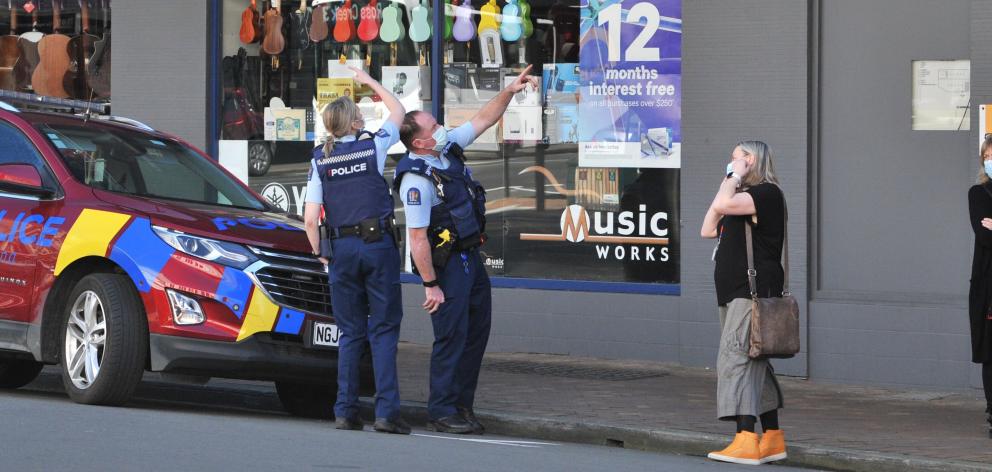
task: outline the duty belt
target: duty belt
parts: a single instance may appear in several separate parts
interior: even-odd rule
[[[344,237],[366,237],[368,232],[379,230],[381,235],[389,234],[393,231],[394,227],[391,221],[377,221],[377,224],[373,225],[370,224],[363,232],[363,224],[361,223],[350,226],[343,226],[335,228],[331,228],[329,232],[330,239],[336,239]]]

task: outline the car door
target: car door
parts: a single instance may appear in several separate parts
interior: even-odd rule
[[[36,287],[36,270],[41,258],[57,257],[53,252],[53,235],[61,221],[60,217],[47,214],[52,209],[51,200],[58,195],[57,185],[40,152],[27,136],[12,123],[0,120],[0,321],[31,322],[32,295]],[[41,189],[51,190],[51,195],[44,195]]]

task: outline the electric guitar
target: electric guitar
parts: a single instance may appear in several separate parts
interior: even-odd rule
[[[359,39],[365,42],[372,42],[379,34],[381,19],[381,8],[377,5],[378,0],[371,0],[369,4],[361,8],[360,13],[360,21],[357,33]]]
[[[426,41],[431,37],[431,27],[429,19],[430,15],[429,9],[420,2],[412,9],[409,16],[411,16],[409,34],[411,40],[418,43]]]
[[[517,0],[520,11],[520,16],[522,21],[523,37],[528,39],[533,33],[533,23],[530,17],[531,15],[531,6],[528,0]]]
[[[480,21],[478,27],[478,31],[480,34],[484,31],[489,29],[499,31],[500,25],[497,19],[500,14],[500,7],[496,4],[495,0],[488,0],[481,8]]]
[[[522,28],[519,5],[516,2],[516,0],[507,0],[507,4],[503,7],[502,14],[502,22],[500,23],[499,30],[503,40],[510,42],[514,42],[521,38],[523,32]]]
[[[345,0],[344,4],[338,7],[336,14],[335,23],[333,34],[334,40],[338,42],[345,43],[353,41],[357,36],[357,28],[355,22],[358,16],[357,5],[353,5],[351,0]]]
[[[403,19],[403,13],[395,1],[391,1],[390,5],[383,10],[382,17],[382,24],[380,28],[380,38],[385,42],[390,43],[394,43],[403,39],[404,35]]]
[[[298,10],[294,11],[291,17],[292,28],[292,32],[298,53],[297,57],[298,69],[302,69],[303,63],[303,51],[309,48],[310,44],[310,36],[309,26],[311,22],[311,12],[305,0],[302,0]]]
[[[455,19],[453,25],[453,36],[456,41],[467,42],[475,38],[476,32],[476,26],[472,17],[473,11],[470,0],[462,0],[462,2],[455,7]]]

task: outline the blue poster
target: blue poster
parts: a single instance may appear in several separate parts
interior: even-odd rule
[[[681,78],[682,0],[584,0],[580,30],[580,79],[579,166],[589,167],[681,168]]]

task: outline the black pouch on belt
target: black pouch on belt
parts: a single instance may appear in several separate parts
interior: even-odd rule
[[[331,260],[333,257],[333,251],[326,224],[321,224],[319,228],[319,256]]]
[[[366,243],[371,243],[380,241],[383,237],[383,229],[378,218],[370,218],[361,221],[359,224],[360,228],[360,235]]]

